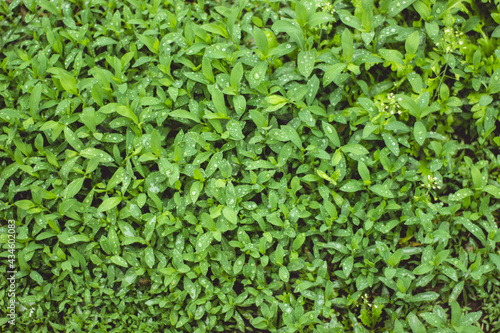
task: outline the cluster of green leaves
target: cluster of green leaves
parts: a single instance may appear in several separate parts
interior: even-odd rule
[[[499,107],[500,79],[500,8],[496,1],[452,0],[255,1],[91,0],[0,0],[0,218],[17,222],[18,331],[167,332],[344,332],[482,332],[480,325],[499,311],[481,312],[469,302],[492,303],[484,294],[500,287],[500,154]],[[5,315],[7,281],[1,281],[0,304]],[[0,243],[7,243],[7,225],[1,227]],[[2,317],[3,331],[13,330]],[[1,257],[9,255],[6,244]]]

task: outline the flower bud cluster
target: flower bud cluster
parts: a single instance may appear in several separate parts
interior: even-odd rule
[[[427,176],[427,180],[426,182],[421,184],[421,187],[426,187],[429,189],[441,189],[441,185],[437,177],[434,177],[430,175]]]
[[[401,107],[399,103],[396,100],[395,94],[391,92],[386,96],[387,100],[384,104],[384,102],[380,103],[380,107],[388,114],[393,115],[397,113],[397,114],[401,114]]]
[[[323,3],[320,4],[322,11],[328,13],[333,14],[337,11],[334,8],[333,4],[329,1],[328,0],[324,0]]]
[[[443,37],[441,41],[436,43],[436,46],[440,47],[446,53],[450,53],[455,50],[459,49],[465,45],[467,41],[467,37],[464,32],[456,30],[452,28],[446,27],[444,31]]]

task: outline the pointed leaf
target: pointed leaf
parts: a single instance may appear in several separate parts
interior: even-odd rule
[[[386,146],[395,156],[399,156],[400,151],[398,142],[397,141],[392,135],[386,132],[382,132],[382,136]]]
[[[393,198],[395,197],[393,193],[386,187],[380,184],[378,184],[370,187],[370,190],[376,194],[385,198]]]
[[[340,141],[336,130],[334,126],[323,121],[322,120],[322,124],[323,130],[327,137],[328,137],[335,147],[340,147]]]
[[[339,63],[332,65],[325,71],[323,79],[323,86],[325,87],[327,86],[336,79],[339,74],[347,67],[347,64],[343,63]]]
[[[120,197],[112,197],[104,200],[98,208],[97,212],[102,212],[107,211],[117,206],[122,200]]]
[[[425,126],[421,121],[417,121],[414,126],[414,131],[413,131],[416,142],[421,146],[422,146],[426,138],[427,134],[427,130]]]
[[[297,61],[298,63],[298,70],[300,74],[307,78],[309,77],[312,72],[313,71],[316,57],[316,50],[314,49],[310,51],[301,51],[298,55]]]

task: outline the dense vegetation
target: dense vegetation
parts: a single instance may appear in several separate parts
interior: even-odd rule
[[[0,271],[5,277],[12,264],[16,269],[16,326],[7,322],[9,281],[1,279],[2,332],[500,332],[500,153],[499,107],[500,79],[500,15],[498,1],[364,0],[241,1],[107,0],[0,0],[0,204],[2,256]],[[16,221],[15,242],[8,243],[8,219]]]

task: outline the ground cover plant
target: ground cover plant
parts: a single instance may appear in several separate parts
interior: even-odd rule
[[[500,91],[500,15],[498,1],[362,0],[329,2],[322,0],[285,1],[61,0],[0,0],[0,196],[2,276],[15,267],[15,326],[9,317],[10,282],[2,278],[0,296],[2,332],[499,332],[500,270],[500,142],[498,98]],[[15,242],[10,241],[8,220],[15,221]]]

